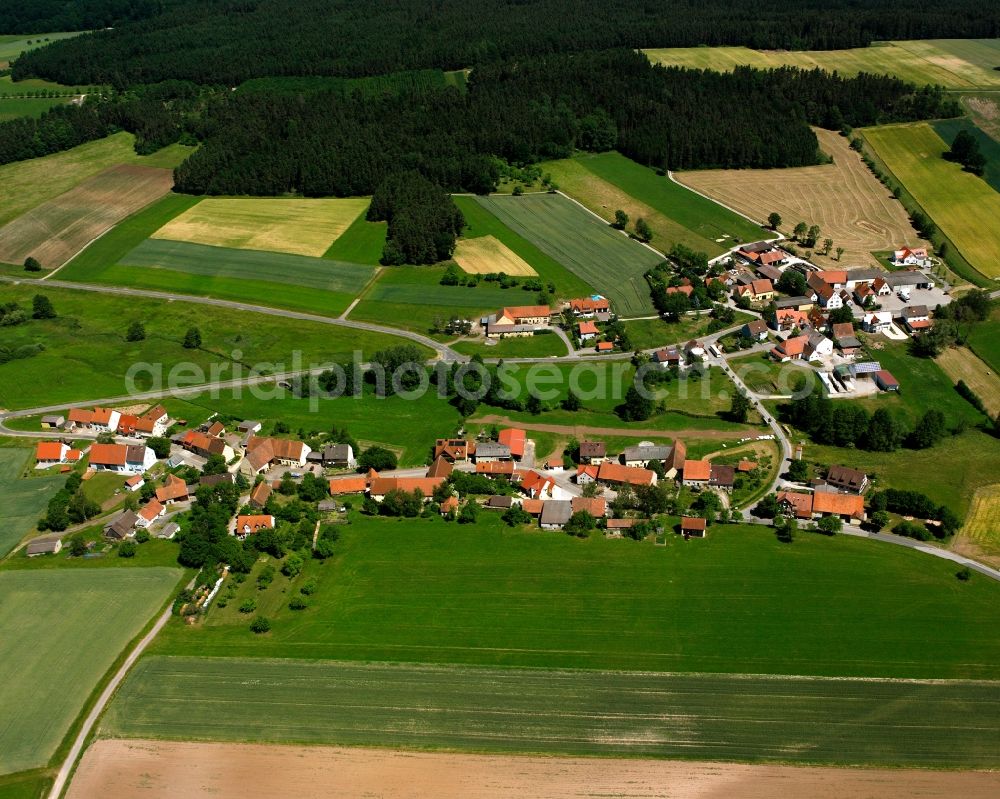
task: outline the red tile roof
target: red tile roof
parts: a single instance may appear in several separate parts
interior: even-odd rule
[[[595,518],[605,518],[607,509],[607,503],[605,499],[597,497],[593,498],[579,497],[572,498],[572,509],[574,513],[583,511],[587,512]]]
[[[702,532],[706,530],[707,526],[706,519],[698,517],[692,517],[684,516],[681,520],[681,531],[695,531]]]
[[[162,502],[173,501],[187,498],[189,494],[185,481],[175,475],[169,475],[166,484],[156,489],[156,498]]]
[[[248,528],[250,532],[256,532],[262,529],[274,529],[274,517],[269,515],[238,515],[236,525],[236,531],[241,532]]]
[[[479,474],[491,475],[512,476],[514,472],[514,461],[497,461],[495,462],[480,462],[476,463],[476,473]]]
[[[711,462],[704,460],[685,460],[683,468],[683,481],[692,480],[709,481],[711,473]]]
[[[157,518],[164,510],[164,506],[160,502],[155,499],[151,499],[143,508],[139,510],[138,515],[145,520],[150,522]]]
[[[579,335],[597,335],[599,332],[595,323],[590,321],[578,323]]]
[[[418,477],[410,478],[401,477],[389,478],[380,477],[371,481],[370,494],[377,496],[383,496],[390,491],[400,490],[409,494],[418,489],[425,498],[432,496],[435,489],[444,482],[445,478],[422,478]]]
[[[812,509],[814,513],[827,513],[855,518],[862,518],[864,514],[864,498],[859,495],[837,493],[826,491],[814,492]]]
[[[126,463],[127,451],[127,447],[123,445],[113,444],[94,443],[91,447],[89,456],[91,465],[116,466],[121,466]]]
[[[599,466],[598,479],[606,482],[621,483],[633,485],[653,485],[656,474],[650,470],[636,467],[629,467],[609,462],[604,462]]]
[[[63,451],[64,445],[59,442],[43,442],[38,443],[36,449],[36,460],[41,461],[59,461],[63,459]]]
[[[512,457],[520,459],[524,455],[526,440],[526,434],[524,430],[516,428],[507,428],[500,431],[498,435],[498,443],[509,447]]]
[[[355,477],[350,477],[334,478],[329,481],[329,490],[331,495],[364,493],[368,486],[368,480],[366,476],[362,475]]]

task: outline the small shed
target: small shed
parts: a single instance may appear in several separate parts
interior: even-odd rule
[[[684,516],[681,520],[681,533],[686,536],[704,538],[707,531],[707,523],[706,519],[698,517],[690,517]]]

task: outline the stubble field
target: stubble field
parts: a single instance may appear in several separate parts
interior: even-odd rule
[[[245,199],[209,198],[202,201],[169,222],[153,234],[152,238],[231,248],[277,252],[317,257],[322,256],[339,236],[344,233],[368,206],[369,200],[365,198],[331,199]]]
[[[0,262],[20,264],[29,256],[36,258],[46,269],[60,267],[93,240],[127,217],[168,193],[173,185],[173,175],[169,170],[135,165],[120,165],[103,171],[71,190],[37,207],[0,229]]]
[[[489,235],[470,239],[461,239],[457,243],[453,257],[455,261],[464,272],[471,274],[493,274],[500,273],[512,276],[537,276],[537,272],[526,262],[495,237]]]
[[[963,381],[982,401],[990,416],[995,418],[1000,411],[1000,376],[971,351],[963,347],[953,347],[944,351],[935,360],[953,382]]]
[[[873,251],[892,250],[904,245],[915,246],[923,244],[914,230],[903,207],[869,171],[858,154],[851,150],[847,139],[834,132],[815,129],[821,149],[833,157],[835,163],[821,166],[766,170],[710,170],[679,173],[675,176],[680,182],[756,219],[765,220],[772,211],[782,216],[782,230],[788,234],[799,221],[819,225],[821,240],[828,237],[834,239],[834,248],[843,247],[845,251],[839,265],[832,251],[829,258],[820,258],[819,263],[826,268],[858,265],[879,266]]]

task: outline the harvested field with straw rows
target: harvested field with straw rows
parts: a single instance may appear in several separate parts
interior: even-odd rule
[[[512,276],[537,276],[537,271],[499,240],[491,235],[470,239],[463,239],[458,242],[453,257],[455,261],[464,272],[471,274],[491,274],[500,273]]]

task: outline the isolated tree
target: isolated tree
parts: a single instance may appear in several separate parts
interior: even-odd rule
[[[635,226],[635,234],[637,239],[645,243],[649,243],[653,238],[653,232],[645,219],[640,217],[636,219]]]
[[[519,184],[514,186],[512,191],[512,195],[516,197],[521,197],[524,193],[523,187]]]
[[[803,220],[795,225],[793,232],[793,238],[801,243],[803,243],[804,238],[809,228]]]
[[[816,524],[819,530],[829,535],[833,535],[841,531],[843,527],[843,523],[840,517],[835,515],[831,515],[823,518]]]
[[[615,219],[611,226],[619,230],[624,230],[628,224],[629,220],[629,215],[623,210],[619,209],[615,211]]]
[[[814,247],[820,234],[820,226],[813,224],[807,229],[805,245],[809,247]]]
[[[526,402],[525,409],[533,415],[538,415],[542,413],[543,409],[543,404],[539,397],[533,394],[530,394]]]
[[[625,421],[644,421],[648,419],[652,416],[654,409],[654,404],[651,398],[647,396],[633,385],[628,390],[625,396],[624,403],[621,409],[620,414]]]
[[[266,617],[262,616],[258,616],[250,623],[250,629],[253,633],[258,635],[268,633],[271,629],[271,621]]]
[[[834,242],[832,238],[825,238],[823,244],[824,255],[828,256],[833,246]]]
[[[836,261],[840,261],[842,256],[845,251],[843,247],[837,247],[836,250]]]
[[[202,343],[202,339],[200,331],[198,327],[191,327],[186,333],[183,342],[183,347],[189,349],[196,349],[201,347]]]
[[[986,160],[980,150],[979,143],[967,130],[960,130],[956,135],[950,149],[944,153],[944,158],[961,164],[965,170],[977,175],[981,176],[985,170]]]
[[[473,524],[477,521],[479,508],[476,502],[469,500],[462,506],[458,516],[458,524]]]
[[[771,229],[776,231],[782,223],[782,217],[776,212],[771,212],[767,219],[768,227]]]
[[[793,296],[802,296],[807,294],[808,284],[804,275],[800,272],[794,269],[786,269],[782,274],[775,287],[781,292]]]
[[[57,314],[50,299],[47,296],[38,294],[33,297],[32,306],[33,309],[32,314],[33,319],[49,319],[56,318]]]
[[[866,439],[867,449],[878,452],[892,452],[898,449],[904,437],[904,430],[891,412],[884,408],[879,408],[872,416],[868,426]]]
[[[872,513],[869,520],[871,526],[876,532],[886,528],[891,523],[891,518],[888,512],[883,510]]]
[[[729,415],[731,420],[738,423],[746,423],[749,413],[752,408],[752,402],[744,391],[740,390],[733,395],[731,407]]]
[[[576,511],[566,523],[563,530],[568,534],[580,537],[586,537],[596,526],[596,522],[593,516],[587,511]]]
[[[578,396],[571,390],[569,390],[567,396],[562,403],[562,408],[567,411],[574,412],[579,410],[582,405]]]
[[[792,460],[788,471],[789,479],[795,482],[803,482],[807,480],[809,476],[809,467],[807,462],[802,460]]]
[[[397,467],[397,457],[392,451],[380,446],[372,446],[364,451],[358,456],[357,461],[359,471],[366,471],[373,469],[377,471],[392,470]]]
[[[134,541],[127,540],[122,542],[118,545],[118,549],[117,553],[120,558],[131,558],[135,556],[138,547]]]
[[[144,325],[141,321],[134,321],[129,326],[126,333],[126,341],[133,342],[144,340],[146,337],[146,333]]]
[[[36,258],[29,256],[24,260],[24,270],[30,272],[38,272],[42,270],[42,267],[40,263]]]
[[[947,430],[945,416],[940,410],[931,409],[926,411],[914,428],[909,437],[908,444],[915,449],[931,448],[946,436]]]

